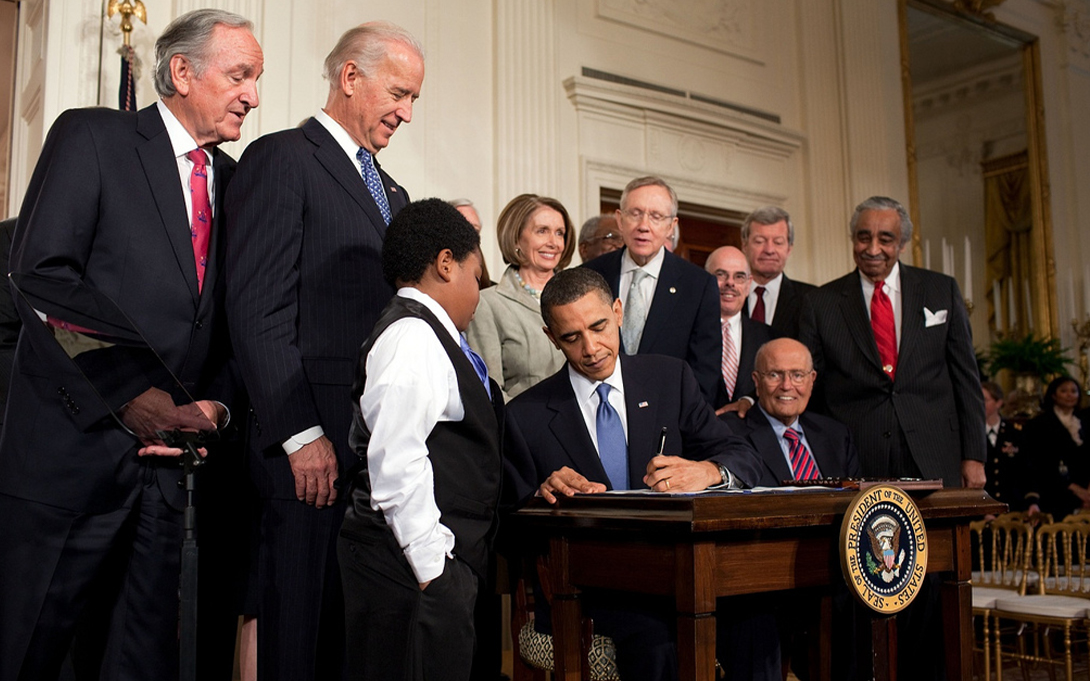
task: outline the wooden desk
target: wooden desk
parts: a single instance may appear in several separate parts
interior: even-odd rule
[[[841,521],[855,492],[806,491],[753,494],[709,494],[694,496],[635,495],[586,495],[561,499],[554,508],[538,498],[512,516],[517,534],[547,538],[550,555],[555,678],[574,681],[580,677],[578,589],[596,587],[675,597],[678,616],[678,652],[680,678],[707,681],[714,679],[716,597],[825,586],[842,581],[838,544]],[[912,495],[926,523],[929,545],[928,572],[951,572],[942,592],[948,678],[972,681],[971,631],[970,548],[968,522],[987,514],[1006,510],[981,490],[949,489]]]

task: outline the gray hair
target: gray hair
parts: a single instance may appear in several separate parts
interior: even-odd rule
[[[589,243],[595,236],[599,225],[602,219],[610,216],[607,215],[596,215],[586,220],[581,227],[579,233],[578,244]]]
[[[899,245],[903,246],[912,238],[913,226],[907,211],[901,203],[892,198],[881,196],[872,196],[861,203],[856,207],[850,222],[850,236],[854,241],[857,224],[862,213],[869,210],[894,210],[898,215],[900,223],[901,239]]]
[[[668,192],[671,203],[671,213],[670,217],[676,217],[678,209],[678,200],[675,191],[661,178],[654,176],[645,176],[633,180],[628,183],[622,193],[619,204],[623,211],[629,193],[639,188],[649,186],[657,186],[663,188]]]
[[[404,29],[392,23],[383,21],[376,21],[363,24],[350,29],[343,34],[324,61],[324,76],[330,83],[330,87],[336,87],[345,65],[350,61],[354,61],[364,76],[370,76],[385,57],[390,43],[399,43],[408,46],[423,60],[424,55],[422,46],[414,36]]]
[[[217,9],[200,9],[183,14],[172,21],[157,40],[155,46],[156,59],[154,81],[156,92],[164,98],[176,95],[177,91],[173,83],[171,71],[171,62],[174,56],[182,56],[191,62],[195,76],[200,76],[204,71],[209,54],[209,47],[214,30],[219,24],[231,28],[243,28],[252,32],[254,27],[251,21],[237,14]]]
[[[788,233],[788,244],[793,245],[795,235],[794,226],[787,211],[775,206],[765,206],[752,211],[745,219],[741,228],[741,238],[743,243],[747,242],[750,236],[751,226],[754,222],[761,225],[772,225],[782,221],[786,222]]]

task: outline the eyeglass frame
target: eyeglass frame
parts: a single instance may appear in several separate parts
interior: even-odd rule
[[[643,220],[645,216],[648,219],[649,223],[658,226],[662,226],[676,218],[676,215],[660,215],[656,213],[650,213],[638,208],[631,208],[629,209],[617,209],[621,216],[633,224],[640,224]]]
[[[761,378],[775,384],[783,384],[785,380],[789,380],[791,384],[796,386],[802,385],[816,373],[814,369],[807,370],[809,371],[800,370],[778,371],[774,370],[769,372],[755,371]]]

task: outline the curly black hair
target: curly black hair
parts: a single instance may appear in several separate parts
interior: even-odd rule
[[[430,264],[434,263],[439,253],[450,248],[456,262],[462,263],[479,248],[480,238],[476,231],[457,209],[437,197],[408,203],[393,219],[387,229],[382,251],[382,266],[384,279],[393,286],[419,282]]]

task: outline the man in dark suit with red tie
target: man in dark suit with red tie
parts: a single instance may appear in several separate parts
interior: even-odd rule
[[[911,238],[912,224],[904,207],[892,198],[873,196],[857,206],[849,224],[856,270],[819,288],[804,298],[799,338],[812,352],[817,377],[814,408],[849,426],[859,452],[863,476],[941,478],[946,486],[984,487],[985,434],[983,401],[965,304],[954,278],[899,263],[899,255]],[[941,626],[937,621],[937,582],[930,576],[915,603],[897,617],[901,650],[942,649]],[[916,679],[939,678],[942,655],[901,655],[899,676]]]
[[[382,277],[381,250],[388,221],[409,201],[406,192],[380,169],[374,155],[386,147],[400,124],[410,122],[424,75],[423,51],[414,37],[393,24],[374,22],[348,30],[324,61],[330,88],[325,107],[298,128],[267,135],[251,143],[241,160],[227,205],[229,221],[227,306],[232,337],[252,406],[249,425],[251,475],[262,499],[258,578],[258,666],[260,678],[301,680],[341,678],[344,653],[344,613],[335,548],[345,505],[333,483],[357,461],[347,442],[352,412],[350,395],[357,351],[395,290]]]
[[[788,278],[784,272],[795,239],[795,228],[787,211],[774,206],[765,206],[754,211],[746,217],[741,228],[742,248],[750,265],[753,279],[753,284],[745,302],[744,313],[755,321],[770,325],[779,337],[797,338],[802,299],[816,286]]]
[[[101,311],[119,307],[190,395],[207,399],[222,375],[228,344],[222,312],[222,203],[235,163],[215,146],[240,137],[243,118],[258,102],[256,83],[263,70],[263,55],[246,18],[218,10],[200,10],[177,17],[156,42],[155,86],[161,100],[137,113],[94,109],[66,111],[57,119],[44,145],[21,210],[10,261],[13,281],[26,291],[62,291],[61,300],[46,295],[40,311],[17,299],[23,325],[16,353],[0,461],[0,679],[56,679],[81,614],[91,599],[113,607],[109,622],[96,621],[106,647],[88,652],[102,661],[101,678],[168,679],[178,675],[178,596],[183,497],[177,459],[146,455],[179,453],[164,446],[155,431],[177,428],[210,429],[227,421],[224,406],[206,399],[175,406],[174,399],[185,399],[157,362],[132,345],[93,344],[79,356],[81,371],[54,340],[79,327],[89,332],[105,319]],[[100,370],[94,359],[120,356],[123,360]],[[110,417],[113,410],[128,430]]]

